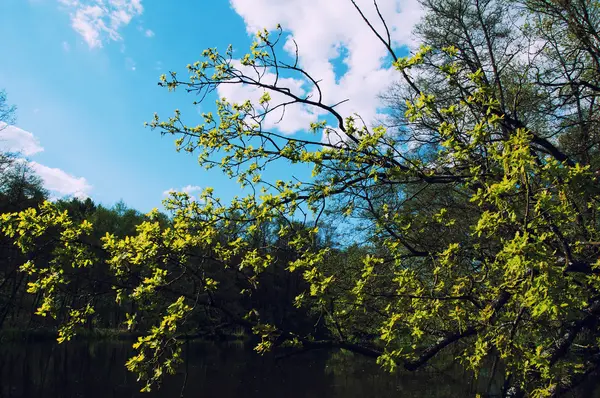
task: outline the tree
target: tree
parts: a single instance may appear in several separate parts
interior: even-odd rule
[[[0,211],[5,212],[11,212],[31,207],[35,207],[43,202],[48,196],[48,192],[43,186],[43,180],[37,175],[34,172],[26,161],[15,159],[9,167],[0,176]]]
[[[29,208],[39,206],[47,197],[47,191],[43,188],[41,179],[35,175],[27,163],[10,156],[6,156],[11,161],[0,170],[0,213],[20,211]],[[23,312],[23,299],[26,294],[25,289],[27,281],[25,275],[17,272],[20,265],[24,262],[26,257],[15,248],[11,239],[1,236],[0,241],[1,262],[0,260],[0,329],[10,314],[13,321],[20,316],[30,317],[30,306]]]
[[[14,123],[14,115],[16,108],[7,104],[7,99],[6,94],[4,90],[0,90],[0,132],[9,125]],[[12,164],[14,160],[14,156],[3,151],[0,155],[0,175],[4,175],[5,172],[8,166]]]
[[[18,211],[39,205],[47,198],[47,191],[43,188],[41,179],[35,175],[26,162],[18,159],[16,153],[0,152],[0,213]],[[3,237],[0,241],[0,249],[2,253],[2,261],[0,265],[0,328],[4,325],[7,318],[10,314],[13,319],[19,316],[20,308],[25,291],[22,286],[27,282],[24,275],[17,273],[18,268],[24,260],[24,256],[12,245],[10,240]],[[8,105],[5,91],[0,91],[0,132],[14,122],[15,106]]]
[[[422,0],[426,15],[416,32],[424,45],[408,57],[398,57],[381,13],[382,30],[377,30],[355,3],[356,9],[372,30],[374,40],[386,47],[400,80],[387,98],[397,110],[387,129],[338,112],[335,104],[323,103],[318,78],[309,76],[296,61],[288,64],[277,57],[282,31],[260,31],[250,53],[237,62],[230,47],[223,54],[212,48],[203,52],[203,60],[188,66],[189,80],[184,82],[173,72],[161,77],[160,86],[206,95],[224,84],[246,85],[265,92],[258,103],[217,101],[217,114],[205,113],[201,125],[187,127],[179,111],[164,121],[157,114],[149,127],[176,136],[177,149],[198,153],[200,163],[208,169],[216,167],[256,193],[225,204],[208,188],[197,203],[182,192],[165,201],[172,214],[171,226],[160,225],[152,212],[131,237],[106,236],[103,241],[116,282],[117,301],[137,302],[137,310],[127,315],[132,323],[141,316],[153,327],[133,347],[139,352],[127,364],[146,381],[147,390],[165,373],[173,371],[180,352],[177,335],[190,329],[189,318],[201,309],[249,328],[259,337],[258,352],[287,344],[304,349],[341,348],[374,357],[383,368],[415,370],[449,354],[477,373],[491,359],[493,371],[505,369],[504,395],[559,396],[599,370],[598,321],[600,310],[598,255],[597,121],[599,13],[597,1],[509,0]],[[3,228],[27,252],[50,226],[63,230],[58,260],[49,265],[26,265],[23,270],[39,277],[36,288],[48,298],[39,312],[53,315],[53,290],[69,281],[50,277],[59,273],[64,262],[88,267],[87,250],[76,243],[91,227],[75,224],[48,204],[41,210],[3,215]],[[299,316],[317,316],[319,329],[307,330],[244,305],[232,307],[219,296],[220,288],[239,289],[240,296],[260,297],[262,276],[278,262],[275,255],[284,242],[289,251],[283,259],[287,272],[301,276],[304,283],[293,301]],[[287,136],[265,127],[265,117],[291,106],[312,106],[328,113],[337,124],[330,127],[323,118],[307,126],[314,138]],[[327,209],[341,220],[360,220],[371,244],[344,249],[320,246],[318,225]],[[261,172],[283,161],[313,166],[312,180],[270,181]],[[306,96],[284,86],[282,76],[303,78],[314,89]],[[60,336],[68,338],[91,308],[75,309]],[[276,223],[278,239],[256,239],[269,223]],[[324,133],[341,137],[335,141],[321,139]],[[299,213],[309,214],[302,223],[295,222]],[[286,100],[274,103],[273,93]]]
[[[0,90],[0,129],[2,129],[8,125],[14,123],[14,114],[16,110],[15,106],[8,105],[6,92],[4,90]]]

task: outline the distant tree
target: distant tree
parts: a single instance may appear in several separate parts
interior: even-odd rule
[[[0,130],[4,128],[8,125],[13,124],[15,115],[16,107],[13,105],[8,105],[6,92],[4,90],[0,90]]]
[[[42,203],[48,196],[48,192],[43,185],[43,181],[31,168],[26,161],[20,160],[15,160],[12,164],[0,177],[0,211],[5,212],[14,211],[18,209],[23,209],[31,207],[35,207]]]
[[[29,279],[25,274],[17,272],[20,266],[25,262],[27,257],[14,246],[14,241],[9,237],[1,236],[0,241],[0,330],[9,318],[12,327],[18,324],[23,325],[22,321],[31,319],[31,312],[33,297],[27,298],[26,286]],[[3,169],[0,169],[0,213],[20,211],[29,208],[37,208],[47,197],[47,192],[43,187],[41,179],[34,173],[25,161],[20,161],[11,155],[9,164],[5,164]]]
[[[7,100],[6,92],[4,90],[0,90],[0,131],[2,130],[14,122],[16,107],[8,105]],[[0,154],[0,175],[3,175],[8,166],[12,164],[14,160],[14,155],[2,151]]]

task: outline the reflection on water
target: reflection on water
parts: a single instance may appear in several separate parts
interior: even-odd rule
[[[184,353],[185,363],[176,376],[168,377],[160,390],[149,394],[141,394],[134,375],[128,372],[123,365],[131,352],[131,342],[107,342],[91,343],[75,342],[64,345],[57,345],[52,343],[4,344],[0,347],[0,398],[38,397],[51,398],[147,397],[226,398],[260,397],[265,398],[285,397],[296,398],[339,397],[344,398],[383,397],[473,397],[476,389],[470,376],[462,372],[421,372],[390,375],[383,372],[370,360],[347,353],[310,352],[277,361],[273,356],[260,356],[241,344],[196,342],[187,343]],[[591,396],[591,390],[582,396]]]

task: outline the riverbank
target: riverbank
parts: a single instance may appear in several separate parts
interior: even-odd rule
[[[18,329],[8,329],[0,330],[0,343],[13,342],[40,342],[57,340],[58,334],[57,330],[39,328],[37,329],[24,330]],[[124,330],[112,329],[82,329],[74,336],[72,340],[79,341],[98,341],[103,340],[126,341],[133,341],[144,334],[140,332],[132,332]],[[244,341],[249,338],[242,329],[228,332],[188,334],[177,337],[183,340],[234,341]]]

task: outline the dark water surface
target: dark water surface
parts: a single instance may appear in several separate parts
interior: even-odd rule
[[[27,397],[62,398],[84,397],[89,398],[131,397],[242,398],[307,398],[330,397],[356,398],[371,397],[474,397],[477,388],[468,374],[458,371],[428,371],[390,375],[381,371],[372,360],[347,353],[315,351],[278,360],[273,356],[260,356],[252,352],[251,348],[240,343],[223,343],[189,342],[184,351],[185,363],[176,376],[168,376],[160,390],[147,394],[138,393],[141,386],[136,382],[136,377],[125,369],[124,364],[131,353],[131,342],[75,342],[63,345],[47,343],[3,343],[0,347],[0,398],[23,398]],[[587,390],[583,396],[592,396],[592,390]]]

